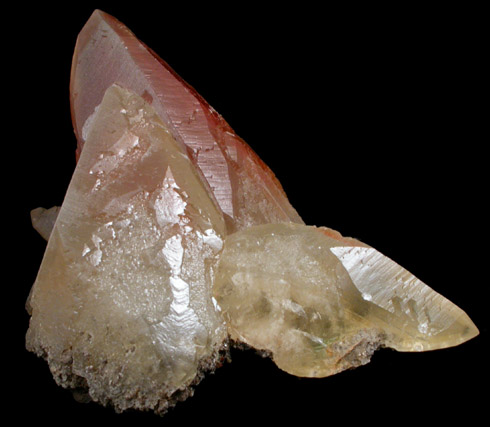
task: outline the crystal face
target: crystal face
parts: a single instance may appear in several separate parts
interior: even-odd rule
[[[397,264],[374,249],[354,240],[346,240],[331,231],[297,224],[269,224],[250,228],[227,236],[214,283],[214,293],[221,307],[232,338],[271,353],[274,360],[281,369],[298,376],[315,377],[327,376],[368,362],[373,351],[379,346],[386,346],[401,351],[416,351],[437,349],[456,345],[477,335],[478,331],[467,315],[459,308],[424,284]]]
[[[95,11],[80,33],[74,53],[70,89],[72,117],[78,143],[76,168],[61,208],[32,210],[32,224],[49,243],[26,305],[31,317],[26,339],[27,349],[46,359],[57,383],[67,388],[84,389],[89,398],[120,411],[132,408],[164,413],[170,406],[192,394],[192,388],[206,372],[216,369],[231,343],[246,344],[271,356],[280,369],[301,377],[324,377],[367,363],[377,347],[390,347],[399,351],[425,351],[458,345],[478,335],[478,330],[466,313],[376,249],[326,227],[305,226],[271,171],[213,108],[118,20],[100,11]]]

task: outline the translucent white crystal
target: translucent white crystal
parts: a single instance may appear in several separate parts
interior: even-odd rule
[[[87,139],[47,247],[43,261],[28,302],[31,318],[27,339],[27,347],[46,358],[57,381],[64,386],[86,385],[93,400],[111,402],[119,411],[131,407],[164,410],[173,393],[194,383],[204,363],[212,366],[226,337],[226,329],[211,295],[212,269],[224,239],[225,225],[222,214],[208,194],[186,153],[175,141],[151,107],[139,96],[118,86],[112,86],[107,91],[93,119]]]

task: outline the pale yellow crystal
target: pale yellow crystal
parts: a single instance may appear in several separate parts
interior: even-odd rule
[[[221,256],[214,286],[214,294],[221,307],[232,338],[271,353],[274,361],[282,369],[297,376],[322,377],[368,362],[373,351],[379,346],[386,346],[405,351],[416,351],[440,348],[456,345],[479,334],[477,328],[463,311],[424,284],[397,264],[374,249],[354,239],[345,239],[332,230],[293,224],[268,224],[247,229],[228,236]]]
[[[214,366],[218,352],[226,339],[226,331],[217,306],[211,295],[212,268],[222,247],[225,225],[222,214],[208,194],[188,156],[175,141],[151,107],[142,98],[118,86],[111,86],[93,118],[91,129],[51,235],[37,278],[27,303],[32,317],[27,335],[27,347],[47,359],[57,382],[68,387],[85,386],[93,400],[114,405],[117,410],[136,408],[164,411],[175,392],[184,390],[197,379],[204,365]]]

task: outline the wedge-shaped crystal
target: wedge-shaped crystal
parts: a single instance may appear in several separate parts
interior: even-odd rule
[[[374,249],[354,239],[343,238],[332,230],[293,224],[270,224],[250,228],[228,236],[221,256],[214,286],[214,293],[221,307],[232,338],[271,353],[274,360],[281,369],[298,376],[323,377],[368,362],[373,351],[381,345],[404,351],[417,351],[443,348],[459,344],[477,335],[479,330],[462,310],[430,288],[397,264]]]
[[[238,137],[221,116],[191,87],[180,78],[167,64],[135,37],[125,25],[106,13],[96,9],[78,36],[73,59],[70,87],[70,93],[73,123],[78,142],[78,153],[81,152],[93,120],[94,113],[108,87],[116,82],[145,98],[177,141],[191,152],[193,161],[209,185],[212,193],[228,220],[230,230],[245,228],[250,225],[284,221],[303,222],[290,204],[280,184],[271,171],[242,139]]]
[[[54,227],[35,283],[28,301],[28,309],[32,315],[27,336],[27,348],[46,358],[57,382],[65,387],[86,387],[93,400],[114,405],[118,411],[128,408],[151,409],[161,413],[171,403],[175,392],[184,390],[198,379],[203,368],[214,366],[227,334],[222,319],[211,294],[212,268],[222,247],[225,229],[222,213],[209,195],[187,154],[175,140],[149,104],[133,92],[114,85],[108,89],[94,117],[85,145]]]

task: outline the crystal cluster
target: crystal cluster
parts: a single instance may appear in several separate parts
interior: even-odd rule
[[[83,389],[92,400],[113,406],[117,411],[133,408],[163,413],[175,402],[188,396],[205,371],[216,369],[231,340],[270,354],[278,367],[296,376],[323,377],[366,363],[375,349],[382,345],[401,351],[431,350],[457,345],[479,334],[468,315],[390,259],[365,244],[327,228],[304,225],[271,171],[229,126],[190,86],[117,20],[101,11],[95,11],[78,37],[73,61],[70,91],[73,123],[78,142],[77,165],[61,208],[32,211],[33,225],[49,242],[26,306],[31,316],[26,348],[46,359],[56,381],[64,387]]]

